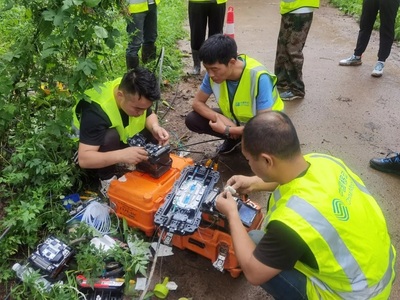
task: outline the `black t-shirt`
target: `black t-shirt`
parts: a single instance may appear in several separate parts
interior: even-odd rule
[[[94,102],[89,103],[89,102],[82,100],[78,105],[77,109],[78,117],[80,116],[80,142],[89,145],[96,146],[100,146],[104,144],[104,139],[106,132],[112,125],[110,120],[106,113],[101,109],[100,105]],[[129,124],[129,116],[121,109],[120,112],[124,127]],[[152,109],[150,107],[146,112],[146,118],[152,113]]]
[[[261,240],[254,251],[254,256],[262,263],[270,267],[282,270],[288,270],[293,268],[297,261],[300,261],[314,269],[318,269],[318,265],[316,261],[315,257],[308,246],[295,230],[293,230],[282,222],[274,220],[269,223],[267,227],[267,232]]]

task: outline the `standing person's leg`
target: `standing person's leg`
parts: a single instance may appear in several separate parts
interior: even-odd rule
[[[290,65],[289,57],[287,51],[286,47],[288,39],[290,35],[290,31],[288,14],[282,15],[281,19],[280,28],[277,41],[276,57],[275,59],[274,72],[277,77],[277,87],[279,92],[283,92],[289,90],[289,79],[288,75],[287,70]]]
[[[313,13],[305,13],[303,14],[290,14],[290,22],[292,26],[291,30],[291,34],[287,43],[287,51],[291,64],[291,68],[287,70],[289,79],[289,90],[296,96],[303,98],[305,94],[305,85],[303,81],[302,71],[303,67],[304,61],[303,49],[306,42],[309,30],[311,26],[313,17]]]
[[[380,41],[378,53],[378,60],[373,69],[371,76],[377,77],[381,77],[383,74],[384,64],[390,53],[392,45],[394,40],[395,28],[395,21],[399,5],[399,0],[386,0],[384,1],[379,1],[380,27]]]
[[[146,15],[143,26],[143,40],[142,55],[142,59],[143,63],[147,63],[148,61],[156,58],[156,48],[155,43],[157,39],[158,33],[157,9],[157,7],[155,4],[150,4],[149,9]]]
[[[206,33],[207,21],[207,17],[208,3],[197,3],[189,1],[188,8],[189,21],[190,31],[190,38],[192,54],[193,62],[193,69],[192,74],[196,75],[200,74],[201,67],[201,63],[199,58],[199,54],[198,52],[205,39]]]
[[[143,31],[144,21],[147,13],[136,13],[131,15],[131,20],[128,21],[127,25],[126,30],[129,36],[129,42],[126,51],[126,64],[128,70],[135,68],[139,65],[139,60],[138,53],[140,49],[143,42]]]
[[[277,75],[278,81],[277,87],[281,90],[280,96],[282,99],[287,101],[304,98],[305,92],[305,86],[302,77],[302,72],[304,57],[302,52],[312,23],[313,13],[306,13],[304,14],[289,14],[282,16],[281,29],[280,34],[278,39],[277,56],[275,63],[275,74]]]
[[[354,56],[361,56],[365,51],[369,42],[370,38],[377,15],[379,8],[379,1],[375,0],[364,0],[362,10],[360,21],[360,28],[357,41],[356,47],[354,50]]]
[[[207,16],[208,10],[208,3],[203,3],[189,2],[188,11],[189,15],[190,37],[191,50],[199,50],[205,39],[206,33],[207,22],[208,14]]]
[[[223,33],[223,29],[225,16],[226,7],[226,3],[218,4],[213,2],[210,6],[209,10],[208,19],[208,37],[209,37],[215,34]]]
[[[399,0],[387,0],[383,1],[380,1],[380,10],[379,8],[380,14],[380,42],[378,54],[378,61],[385,62],[388,57],[389,57],[394,39],[395,31],[395,21],[399,6]]]

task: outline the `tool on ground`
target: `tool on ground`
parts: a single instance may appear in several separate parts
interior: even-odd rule
[[[169,281],[169,277],[165,277],[162,283],[157,283],[153,291],[156,297],[160,299],[165,299],[167,296],[169,292],[167,285]]]

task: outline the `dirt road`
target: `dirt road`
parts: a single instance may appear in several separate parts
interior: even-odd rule
[[[400,49],[394,45],[391,55],[387,61],[382,78],[372,78],[370,74],[376,61],[379,37],[375,31],[363,59],[363,64],[358,67],[339,67],[337,61],[352,54],[358,31],[358,25],[354,19],[344,15],[338,10],[327,5],[327,1],[322,1],[321,8],[315,12],[312,26],[305,48],[304,80],[306,85],[306,96],[304,100],[286,103],[286,111],[292,119],[298,131],[304,153],[313,152],[327,153],[343,159],[353,171],[359,175],[380,204],[387,218],[390,233],[397,250],[400,242],[400,226],[398,222],[400,194],[399,177],[381,173],[368,167],[369,158],[385,155],[389,150],[400,150],[400,95]],[[178,290],[169,293],[168,299],[176,299],[186,297],[196,300],[205,299],[265,299],[269,297],[259,288],[250,286],[243,276],[232,278],[229,273],[221,273],[213,268],[211,261],[191,252],[174,249],[174,257],[162,258],[159,262],[153,280],[157,283],[167,276],[178,285]],[[245,53],[259,60],[273,72],[277,36],[280,23],[279,0],[229,0],[227,4],[235,8],[235,36],[241,53]],[[221,166],[222,181],[226,181],[233,173],[249,173],[248,167],[236,156],[224,157]],[[199,80],[181,84],[178,96],[185,96],[176,102],[183,108],[182,115],[189,110],[191,97],[195,91]],[[400,283],[397,279],[393,288],[392,299],[400,299]],[[262,195],[252,195],[261,205],[266,200]],[[194,136],[189,141],[195,141],[198,137]]]

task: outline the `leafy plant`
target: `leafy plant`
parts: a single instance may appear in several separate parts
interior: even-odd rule
[[[15,277],[10,267],[13,261],[28,257],[31,250],[49,233],[64,237],[65,222],[69,217],[59,196],[76,192],[88,185],[85,175],[71,160],[77,146],[70,134],[71,109],[87,88],[95,87],[104,81],[118,77],[125,71],[125,49],[128,37],[125,31],[126,17],[123,2],[108,0],[0,0],[0,33],[2,37],[0,47],[0,207],[5,207],[0,223],[0,246],[2,253],[0,260],[0,283]],[[159,52],[164,48],[164,54],[162,78],[172,83],[178,81],[182,73],[181,54],[176,46],[176,41],[186,36],[181,24],[186,17],[185,0],[164,0],[159,7],[159,36],[157,42]],[[29,295],[29,299],[79,299],[75,280],[76,270],[67,271],[68,284],[53,289],[50,295]],[[130,275],[145,272],[147,259],[139,253],[133,257],[128,251],[113,254],[119,259]],[[79,268],[96,272],[103,268],[102,255],[82,246],[82,252],[76,257],[84,259]],[[14,299],[26,299],[27,285],[16,286],[12,295]],[[158,73],[160,65],[154,60],[146,66]],[[77,231],[82,239],[93,234],[82,229]]]
[[[328,1],[337,7],[346,14],[353,16],[358,20],[360,19],[361,14],[362,10],[362,6],[363,0],[350,0],[352,1],[344,0],[330,0]],[[395,40],[398,41],[400,40],[400,16],[399,13],[396,17],[395,28]],[[380,24],[380,20],[378,15],[374,27],[375,29],[379,29]]]

